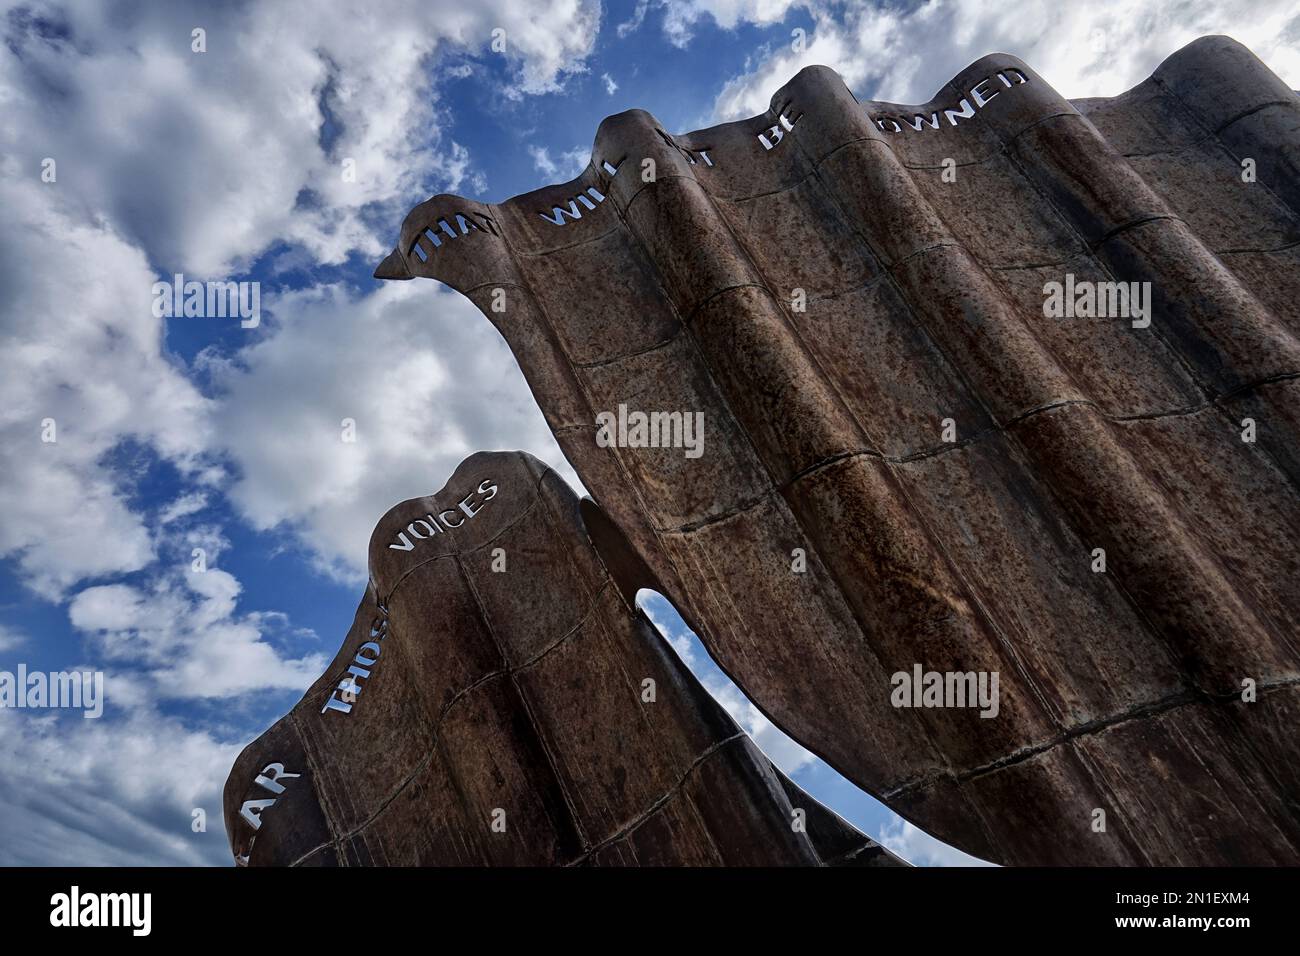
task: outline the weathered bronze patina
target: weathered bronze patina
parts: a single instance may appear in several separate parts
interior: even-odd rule
[[[524,453],[479,453],[464,461],[440,492],[398,504],[378,524],[370,544],[371,581],[348,636],[330,668],[290,713],[243,751],[228,778],[224,799],[227,830],[237,860],[252,865],[895,865],[898,860],[805,794],[772,765],[683,665],[651,622],[614,583],[587,536],[590,523],[614,560],[636,561],[589,500],[582,509],[575,493],[547,467]]]
[[[1239,43],[1215,36],[1191,43],[1124,96],[1070,103],[1017,57],[992,54],[961,72],[924,107],[857,101],[831,69],[803,69],[756,118],[672,137],[646,112],[619,113],[600,124],[590,165],[578,179],[489,206],[443,194],[413,209],[379,278],[436,278],[470,297],[503,334],[571,464],[641,559],[639,580],[669,597],[732,678],[783,729],[921,828],[997,863],[1187,864],[1294,863],[1300,856],[1300,653],[1300,99]],[[997,715],[961,706],[896,707],[895,675],[924,672],[999,675]],[[702,454],[601,436],[598,415],[631,411],[704,415]],[[1109,318],[1091,318],[1074,289],[1109,297]],[[1069,312],[1048,314],[1051,286],[1071,289]]]

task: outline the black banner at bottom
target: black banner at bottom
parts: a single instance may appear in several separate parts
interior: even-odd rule
[[[465,929],[488,933],[483,942],[563,943],[597,931],[604,940],[648,941],[669,928],[676,935],[659,942],[681,944],[681,936],[764,941],[775,928],[811,933],[857,925],[855,932],[919,931],[927,944],[982,936],[990,940],[1038,939],[1117,938],[1186,940],[1193,935],[1229,946],[1255,932],[1276,933],[1293,924],[1300,869],[954,869],[696,870],[674,869],[602,870],[575,868],[562,870],[284,870],[64,869],[0,870],[0,918],[9,942],[47,934],[106,940],[241,941],[299,948],[305,943],[353,947],[445,933],[445,942],[461,941]]]

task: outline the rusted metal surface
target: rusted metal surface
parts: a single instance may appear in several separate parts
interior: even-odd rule
[[[922,107],[856,101],[831,69],[808,67],[777,93],[764,116],[672,137],[646,112],[619,113],[600,124],[590,166],[578,179],[489,206],[442,194],[413,209],[378,278],[434,277],[470,297],[506,338],[569,462],[642,558],[642,581],[667,595],[739,686],[784,730],[916,824],[967,851],[1000,863],[1293,863],[1300,858],[1297,757],[1300,482],[1300,99],[1247,50],[1225,37],[1193,42],[1126,95],[1071,104],[1020,59],[1000,54],[977,60]],[[704,453],[692,458],[680,448],[602,447],[596,421],[622,404],[633,410],[704,413]],[[894,707],[893,674],[927,671],[1000,675],[997,716],[966,707]],[[1045,316],[1046,283],[1062,283],[1150,282],[1149,320]]]
[[[296,707],[240,755],[225,786],[225,817],[233,853],[251,865],[898,865],[898,860],[809,797],[777,771],[681,663],[649,620],[615,586],[588,538],[577,495],[547,467],[524,453],[479,453],[466,460],[437,494],[400,503],[379,522],[370,545],[371,582],[337,658]],[[615,527],[600,530],[606,554],[623,550]],[[587,521],[599,522],[598,509],[586,502]]]

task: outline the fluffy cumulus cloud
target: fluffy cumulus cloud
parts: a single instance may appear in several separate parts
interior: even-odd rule
[[[1035,67],[1064,95],[1074,98],[1115,95],[1142,81],[1168,55],[1200,35],[1227,34],[1247,45],[1292,87],[1300,87],[1300,10],[1292,0],[1106,0],[1066,4],[1050,0],[1024,0],[1010,7],[973,0],[932,0],[914,5],[843,4],[814,0],[668,0],[664,27],[672,38],[688,44],[691,28],[707,16],[726,29],[742,22],[771,25],[798,10],[814,23],[801,44],[788,35],[754,54],[743,73],[727,81],[714,102],[718,120],[752,116],[767,110],[771,95],[804,66],[821,63],[837,70],[860,98],[907,103],[927,102],[942,84],[980,55],[1010,51]]]
[[[515,68],[502,93],[514,97],[554,89],[566,73],[580,70],[600,25],[598,0],[558,0],[528,5],[501,0],[334,4],[328,17],[320,15],[319,5],[304,1],[267,4],[156,4],[137,11],[106,3],[22,3],[6,9],[3,27],[8,52],[0,58],[0,132],[22,170],[36,170],[47,156],[59,162],[61,189],[71,194],[83,220],[105,215],[160,268],[207,277],[224,274],[281,239],[303,245],[319,263],[339,263],[353,250],[372,258],[388,250],[367,223],[399,221],[409,196],[457,186],[469,160],[463,148],[439,133],[443,107],[427,79],[431,59],[448,52],[490,53],[493,43]]]
[[[317,287],[286,295],[274,306],[278,333],[228,359],[209,359],[222,398],[215,419],[218,433],[240,476],[229,491],[232,499],[255,528],[295,533],[314,550],[326,567],[348,577],[364,577],[369,534],[385,510],[403,499],[435,492],[463,458],[477,450],[526,449],[538,455],[576,483],[499,334],[469,301],[428,281],[388,283],[376,292],[360,297],[341,286]]]
[[[90,587],[78,593],[69,604],[69,616],[73,626],[90,637],[104,660],[142,672],[151,683],[152,699],[229,697],[264,689],[304,690],[324,669],[328,657],[318,652],[295,659],[284,657],[266,637],[286,629],[283,616],[272,612],[236,613],[236,600],[242,587],[232,575],[215,567],[200,571],[190,570],[154,580],[146,589],[119,583]]]
[[[58,187],[19,175],[11,156],[3,158],[0,198],[7,222],[0,236],[0,333],[5,349],[0,399],[0,556],[14,556],[30,586],[54,598],[82,578],[142,569],[156,552],[148,524],[125,501],[122,475],[105,457],[124,440],[144,444],[198,481],[205,476],[203,451],[210,437],[207,401],[163,351],[161,325],[151,312],[153,276],[141,251],[125,240],[108,219],[80,216]],[[113,542],[113,547],[89,546],[92,542]]]
[[[162,348],[162,325],[149,308],[155,272],[221,277],[278,242],[303,251],[311,262],[337,263],[353,252],[375,259],[387,251],[391,229],[413,197],[457,185],[469,161],[464,149],[438,133],[439,101],[428,80],[430,58],[461,50],[488,54],[496,30],[512,69],[507,95],[553,90],[568,72],[579,70],[598,28],[599,8],[593,0],[563,0],[528,6],[498,0],[474,4],[435,1],[421,4],[359,4],[332,17],[314,16],[310,4],[156,5],[144,11],[96,3],[6,3],[0,22],[0,132],[3,200],[8,226],[0,237],[0,332],[7,346],[0,381],[1,557],[17,557],[28,584],[53,597],[83,578],[140,570],[156,555],[149,527],[128,506],[109,454],[124,441],[137,441],[196,479],[213,481],[210,405]],[[431,359],[424,368],[408,368],[418,392]],[[87,540],[113,541],[113,548],[85,548]],[[50,419],[58,441],[42,441]]]
[[[466,181],[481,190],[468,150],[442,131],[451,118],[437,86],[466,55],[493,59],[494,95],[506,101],[555,90],[584,67],[601,20],[598,0],[341,3],[322,17],[317,4],[121,4],[0,0],[0,302],[0,559],[20,584],[68,612],[61,650],[43,635],[40,650],[106,673],[109,709],[101,719],[0,712],[0,762],[22,771],[0,775],[0,863],[226,863],[218,790],[241,744],[261,729],[252,700],[299,691],[323,670],[327,650],[274,609],[242,607],[240,580],[217,565],[227,533],[202,515],[217,506],[259,528],[281,528],[315,548],[322,564],[353,577],[363,573],[365,539],[379,512],[400,498],[434,490],[463,455],[480,447],[528,447],[561,461],[502,341],[476,311],[426,282],[363,294],[332,283],[262,300],[271,319],[242,351],[210,352],[192,367],[167,349],[163,320],[153,314],[153,283],[177,271],[197,279],[240,277],[270,250],[287,269],[307,270],[378,258],[390,248],[393,227],[413,202]],[[35,636],[6,624],[0,628],[0,652],[36,652]],[[152,469],[170,476],[166,499],[140,492]],[[339,442],[339,419],[357,420],[357,444]],[[206,572],[187,571],[191,546],[208,551]],[[192,829],[192,810],[206,809],[210,831]]]

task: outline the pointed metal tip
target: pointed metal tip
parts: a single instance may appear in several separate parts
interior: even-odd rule
[[[397,249],[394,249],[379,265],[372,276],[377,279],[386,279],[409,280],[413,277]]]

